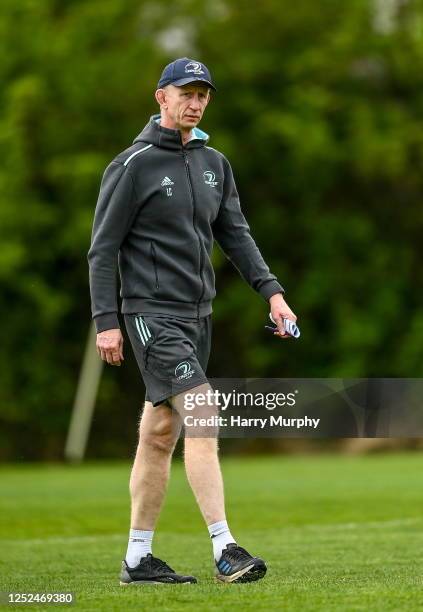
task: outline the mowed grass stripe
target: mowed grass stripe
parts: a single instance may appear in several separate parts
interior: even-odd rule
[[[268,576],[255,585],[215,585],[209,539],[180,463],[175,461],[167,500],[154,542],[155,554],[165,559],[178,571],[196,574],[200,584],[177,587],[148,587],[124,589],[118,586],[119,566],[126,549],[129,512],[127,482],[130,464],[90,464],[86,466],[4,466],[0,469],[1,495],[0,503],[1,533],[0,589],[76,591],[78,610],[231,610],[235,607],[244,610],[421,610],[423,606],[422,470],[423,462],[419,453],[354,458],[333,456],[240,458],[223,460],[230,525],[241,545],[264,557],[269,565]]]

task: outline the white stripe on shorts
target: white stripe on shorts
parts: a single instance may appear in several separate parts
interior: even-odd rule
[[[135,321],[138,332],[141,340],[144,346],[145,346],[145,342],[144,337],[142,333],[138,319],[138,317],[135,317]]]
[[[142,318],[143,317],[139,317],[140,323],[146,338],[146,340],[147,342],[150,337],[151,339],[151,333],[146,323]]]

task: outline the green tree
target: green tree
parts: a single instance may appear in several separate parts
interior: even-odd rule
[[[201,126],[211,135],[211,145],[223,151],[232,162],[243,207],[264,257],[286,288],[286,299],[299,316],[301,342],[281,342],[265,334],[267,305],[245,285],[218,249],[213,256],[218,273],[214,323],[215,337],[209,372],[211,376],[420,376],[423,353],[423,327],[421,261],[423,133],[421,129],[423,64],[422,9],[420,1],[403,3],[390,31],[375,28],[374,2],[355,0],[349,3],[267,0],[257,5],[237,0],[211,3],[177,0],[170,11],[168,2],[98,0],[62,2],[50,0],[3,1],[0,10],[0,101],[4,110],[0,122],[0,198],[2,311],[4,364],[1,370],[0,457],[60,457],[90,318],[86,255],[100,179],[106,164],[130,143],[156,109],[152,94],[163,65],[178,55],[198,57],[210,65],[218,87]],[[104,371],[90,452],[102,455],[127,454],[127,444],[135,442],[134,419],[142,398],[142,385],[127,341],[125,369]]]

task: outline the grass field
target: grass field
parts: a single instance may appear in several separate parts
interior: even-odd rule
[[[181,463],[175,460],[168,496],[155,537],[154,552],[178,571],[197,575],[198,585],[119,587],[118,574],[127,544],[129,496],[127,490],[130,464],[103,463],[78,466],[4,466],[0,468],[0,591],[74,591],[77,600],[73,610],[185,610],[325,610],[408,611],[423,610],[423,453],[351,458],[334,456],[242,458],[223,460],[229,522],[239,543],[268,562],[269,570],[264,580],[254,584],[226,585],[214,583],[210,541],[186,481]],[[28,609],[45,611],[49,606],[32,606]]]

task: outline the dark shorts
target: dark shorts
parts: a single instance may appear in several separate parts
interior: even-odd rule
[[[124,318],[127,331],[146,389],[146,401],[151,401],[155,406],[165,402],[168,398],[207,382],[206,371],[210,352],[211,340],[211,314],[198,320],[179,317],[170,317],[166,315],[136,314],[125,314]]]

